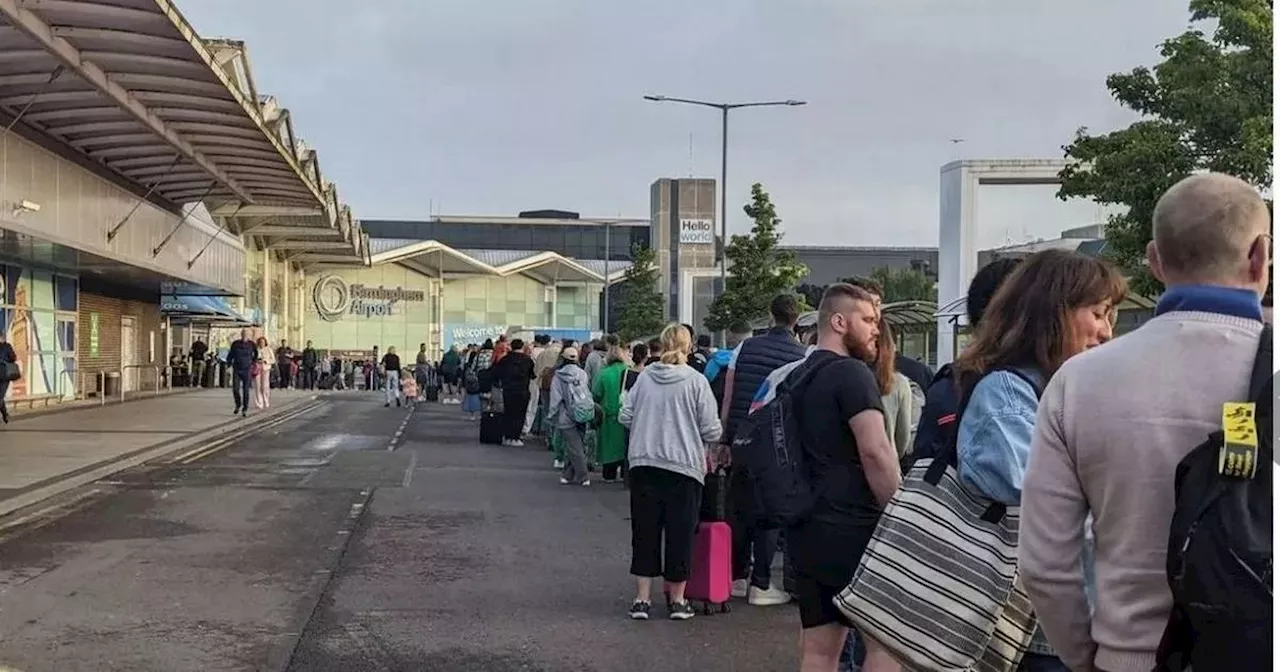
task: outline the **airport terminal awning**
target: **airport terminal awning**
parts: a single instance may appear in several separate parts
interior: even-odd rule
[[[564,282],[604,283],[604,277],[572,259],[554,252],[548,251],[499,267],[498,272],[502,275],[521,273],[534,278],[545,284],[556,284]]]
[[[376,251],[370,257],[371,264],[390,263],[399,263],[412,269],[430,276],[438,276],[442,274],[497,274],[497,269],[448,246],[433,240],[423,241],[412,241],[393,239],[376,239],[371,242],[371,249]]]
[[[295,137],[289,112],[256,91],[242,42],[202,39],[169,0],[0,0],[0,125],[16,122],[14,131],[55,152],[122,177],[154,201],[177,212],[174,206],[200,200],[236,234],[249,226],[274,224],[273,217],[291,217],[299,229],[285,232],[320,236],[345,243],[325,253],[364,261],[362,236],[339,204],[332,186],[325,182],[314,153]]]
[[[186,318],[192,321],[210,321],[224,324],[251,325],[252,321],[235,310],[223,296],[203,295],[189,295],[168,294],[161,296],[161,313],[171,318]]]
[[[577,282],[604,284],[605,276],[591,267],[604,262],[580,262],[554,252],[533,252],[513,250],[490,250],[456,249],[434,240],[420,241],[400,239],[372,239],[369,244],[371,264],[398,263],[430,276],[445,274],[489,274],[499,276],[522,274],[549,285]],[[620,262],[612,265],[619,270],[610,269],[610,275],[619,277],[628,264]]]

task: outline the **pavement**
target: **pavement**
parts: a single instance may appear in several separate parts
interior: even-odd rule
[[[26,672],[96,670],[482,671],[795,670],[798,621],[793,607],[754,608],[738,602],[731,614],[700,616],[688,622],[632,622],[624,616],[635,587],[627,572],[629,553],[628,494],[618,485],[560,486],[545,448],[480,446],[476,425],[461,418],[458,406],[424,405],[411,409],[383,408],[373,393],[346,392],[322,395],[320,403],[217,450],[185,460],[139,465],[83,487],[97,493],[69,510],[0,534],[0,587],[0,663]]]
[[[0,427],[0,515],[7,514],[124,468],[154,458],[166,449],[172,450],[230,432],[313,398],[316,393],[292,390],[273,390],[271,410],[251,411],[248,421],[232,415],[231,389],[210,389],[143,398],[120,404],[80,407],[27,416],[15,416],[12,423]]]

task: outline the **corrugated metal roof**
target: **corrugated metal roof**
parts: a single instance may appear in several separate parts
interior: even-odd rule
[[[631,262],[623,261],[610,261],[606,264],[605,260],[593,260],[574,259],[577,263],[597,274],[605,277],[607,269],[608,275],[612,277],[617,276],[624,272],[632,266]]]
[[[458,249],[458,251],[481,262],[494,267],[500,267],[532,257],[542,253],[537,251],[513,250],[474,249]]]
[[[375,255],[385,253],[399,248],[420,243],[424,241],[408,239],[378,238],[369,238],[369,245],[370,254]]]

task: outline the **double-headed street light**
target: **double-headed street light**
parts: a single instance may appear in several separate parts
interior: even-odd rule
[[[793,106],[805,105],[806,101],[789,99],[785,100],[734,103],[722,103],[657,95],[645,95],[643,99],[655,102],[666,102],[693,105],[712,108],[720,110],[722,119],[722,141],[720,191],[720,232],[721,242],[718,258],[721,274],[721,294],[727,289],[727,266],[725,252],[728,244],[727,225],[727,165],[728,121],[729,111],[734,109],[752,107]],[[726,345],[725,331],[721,331],[721,346]]]

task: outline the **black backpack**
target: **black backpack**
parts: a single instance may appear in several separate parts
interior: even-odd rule
[[[745,468],[754,490],[756,521],[763,529],[775,529],[793,526],[806,520],[817,502],[817,488],[810,484],[805,462],[796,411],[795,400],[819,371],[838,358],[829,358],[822,363],[804,363],[780,382],[773,399],[749,415],[734,437],[732,452],[735,463]]]
[[[925,400],[916,432],[912,450],[904,459],[904,469],[909,472],[911,464],[918,460],[934,458],[943,451],[956,432],[958,413],[960,402],[958,385],[952,373],[952,364],[946,364],[938,370],[925,393]]]
[[[1251,418],[1247,407],[1224,408],[1223,429],[1214,432],[1179,463],[1175,478],[1175,508],[1170,530],[1166,572],[1175,603],[1157,654],[1157,670],[1229,670],[1237,672],[1272,669],[1272,419],[1272,328],[1264,327],[1251,375],[1248,399],[1255,407]]]

